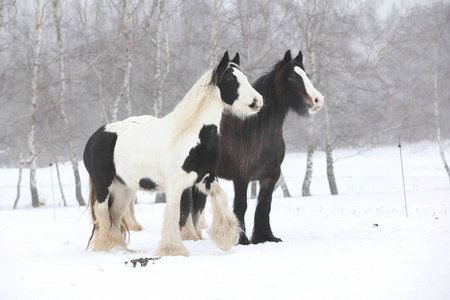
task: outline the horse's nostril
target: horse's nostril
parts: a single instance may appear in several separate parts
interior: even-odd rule
[[[316,98],[314,102],[317,104],[321,101],[320,100],[319,98]]]

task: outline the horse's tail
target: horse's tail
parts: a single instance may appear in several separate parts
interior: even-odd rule
[[[96,224],[95,205],[97,198],[97,192],[95,187],[92,182],[92,181],[91,177],[89,181],[90,183],[90,188],[88,205],[90,208],[93,226],[92,232],[88,242],[88,244],[86,248],[88,250],[91,245],[91,243],[98,229],[98,225]]]

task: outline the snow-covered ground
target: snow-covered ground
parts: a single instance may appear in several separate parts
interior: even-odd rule
[[[0,299],[91,299],[101,297],[107,299],[380,299],[450,299],[450,183],[441,163],[437,147],[429,144],[403,145],[407,203],[409,216],[406,218],[400,164],[399,150],[396,146],[359,151],[353,150],[337,150],[335,168],[340,196],[330,196],[325,177],[325,159],[323,153],[316,153],[311,197],[301,198],[301,185],[305,170],[305,153],[288,154],[282,167],[292,198],[283,198],[281,190],[274,192],[271,220],[273,232],[284,242],[245,246],[236,246],[227,252],[218,250],[204,232],[205,240],[185,243],[191,257],[165,257],[146,267],[131,268],[124,263],[134,258],[151,257],[159,242],[164,204],[153,204],[154,195],[140,194],[136,210],[137,218],[144,227],[142,232],[132,232],[129,247],[138,252],[96,253],[84,250],[91,232],[89,214],[85,208],[78,207],[74,198],[70,164],[60,165],[68,207],[63,207],[56,179],[56,170],[48,168],[38,170],[40,199],[47,204],[39,209],[31,209],[28,188],[24,186],[18,210],[11,210],[16,194],[17,170],[0,169]],[[252,229],[255,200],[250,200],[246,220],[248,229]],[[229,194],[231,207],[233,194],[231,182],[221,181]],[[83,191],[87,200],[87,174],[82,167]],[[27,185],[28,173],[24,171],[23,185]],[[207,221],[211,224],[211,214],[207,206]]]

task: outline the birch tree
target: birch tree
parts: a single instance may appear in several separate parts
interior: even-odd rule
[[[44,21],[43,14],[43,5],[41,5],[41,0],[34,0],[35,25],[32,58],[33,63],[31,71],[31,85],[30,92],[31,98],[29,127],[28,140],[29,155],[30,181],[30,190],[32,198],[32,207],[40,207],[39,197],[36,182],[37,160],[37,154],[35,137],[36,123],[36,111],[38,103],[38,79],[40,67],[40,57],[42,38],[42,33]]]
[[[154,116],[158,118],[163,116],[163,89],[164,83],[170,70],[170,52],[167,21],[168,22],[168,0],[157,0],[158,14],[157,26],[155,36],[153,42],[155,46],[154,59],[154,87],[152,95]],[[164,193],[157,193],[155,203],[161,203],[166,202]],[[162,51],[165,51],[165,68],[163,71]]]
[[[104,49],[102,42],[102,37],[105,33],[101,31],[104,26],[105,13],[103,9],[104,4],[104,0],[99,0],[95,1],[95,10],[92,23],[93,23],[93,27],[92,34],[88,27],[89,18],[87,13],[88,7],[83,5],[80,0],[76,0],[74,4],[78,18],[77,17],[78,22],[81,26],[81,30],[80,34],[82,37],[83,42],[82,46],[85,52],[89,53],[94,52],[95,56],[86,56],[88,60],[84,62],[86,65],[82,71],[83,74],[85,70],[91,72],[94,76],[93,85],[96,85],[97,94],[95,96],[97,100],[99,109],[99,118],[102,125],[110,122],[110,117],[106,107],[106,94],[104,84],[104,74],[105,72],[101,64],[104,60],[104,56],[109,52],[109,49]]]
[[[78,161],[74,145],[72,140],[69,123],[65,107],[66,95],[66,85],[67,81],[66,76],[66,70],[65,66],[66,60],[65,52],[63,46],[63,40],[60,26],[61,22],[62,12],[59,11],[60,4],[60,0],[53,0],[53,15],[55,26],[58,50],[59,72],[60,86],[59,95],[59,110],[63,123],[64,136],[66,138],[69,149],[70,160],[75,181],[75,192],[77,201],[80,206],[85,206],[86,204],[82,196],[80,175],[78,168]],[[59,177],[59,171],[57,163],[56,165]]]
[[[217,52],[217,48],[218,28],[217,30],[219,19],[219,11],[221,10],[222,6],[222,0],[214,0],[213,7],[213,19],[211,29],[209,45],[209,49],[210,59],[209,68],[213,68],[217,62],[217,58],[218,54]]]
[[[448,24],[448,14],[442,14],[442,11],[450,13],[450,6],[445,7],[442,3],[437,3],[432,9],[430,15],[432,24],[429,32],[425,36],[431,37],[432,63],[430,64],[429,73],[432,79],[432,84],[434,108],[434,116],[436,131],[436,139],[439,147],[439,151],[443,166],[450,180],[450,168],[446,160],[444,143],[441,132],[441,110],[442,102],[441,81],[442,83],[441,74],[441,66],[445,63],[440,52],[447,52],[448,54],[449,49],[444,49],[446,40],[443,36],[447,35],[447,46],[449,45],[448,38],[448,31],[450,27]],[[444,83],[448,87],[447,84]]]
[[[131,98],[130,91],[131,79],[132,59],[134,46],[133,35],[133,18],[135,11],[140,3],[135,4],[134,1],[128,0],[122,0],[120,7],[115,5],[117,11],[120,17],[120,27],[122,31],[123,37],[123,42],[125,46],[124,53],[125,68],[123,80],[122,84],[121,89],[113,105],[112,116],[112,120],[113,122],[117,120],[118,113],[119,109],[119,103],[123,97],[125,101],[126,114],[128,117],[132,115]]]
[[[303,1],[304,13],[309,17],[301,20],[296,20],[301,27],[303,36],[302,39],[302,48],[306,49],[306,54],[309,58],[308,67],[310,79],[313,80],[318,77],[317,75],[320,66],[318,61],[317,52],[320,48],[320,45],[322,41],[324,23],[326,19],[323,14],[324,10],[328,10],[328,1],[312,0],[314,1]],[[310,116],[308,126],[308,146],[305,177],[302,186],[302,196],[311,196],[310,187],[312,179],[313,169],[313,160],[315,148],[315,141],[314,137],[315,133],[315,129],[314,116]],[[315,86],[320,90],[320,86]]]
[[[154,55],[154,87],[152,96],[154,105],[153,108],[155,117],[161,117],[163,114],[163,91],[164,83],[170,70],[170,52],[168,30],[168,0],[158,0],[158,18],[154,41],[155,48]],[[162,60],[163,60],[162,53],[164,50],[164,68]]]

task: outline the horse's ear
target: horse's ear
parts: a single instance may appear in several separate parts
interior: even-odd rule
[[[213,84],[216,85],[220,84],[221,81],[223,77],[224,73],[228,67],[229,59],[228,51],[226,51],[223,56],[220,62],[219,63],[216,67],[213,73]]]
[[[289,50],[285,53],[284,60],[283,58],[284,63],[288,63],[291,59],[291,51]]]
[[[301,51],[300,50],[298,54],[295,59],[295,60],[300,61],[298,62],[303,63],[303,55]]]
[[[237,52],[235,56],[232,60],[232,62],[238,65],[240,65],[240,56],[238,52]]]

